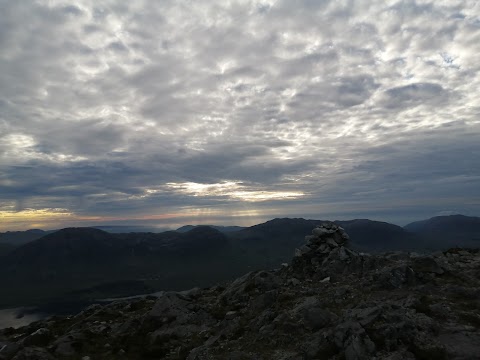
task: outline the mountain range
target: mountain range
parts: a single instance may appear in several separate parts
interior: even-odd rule
[[[9,232],[0,234],[0,272],[5,291],[0,294],[0,307],[38,304],[60,299],[64,301],[76,300],[87,301],[104,297],[125,296],[162,290],[180,290],[196,286],[208,286],[214,283],[228,280],[251,270],[276,268],[290,259],[294,250],[305,243],[304,237],[316,226],[325,221],[296,218],[283,218],[248,227],[195,226],[191,225],[180,228],[175,231],[113,233],[94,228],[70,228],[54,231],[31,230],[24,232]],[[333,221],[350,235],[352,249],[367,252],[378,252],[404,250],[412,251],[435,250],[458,246],[469,247],[478,247],[480,243],[480,218],[456,215],[438,217],[409,224],[403,227],[383,222],[361,219],[346,221]]]
[[[2,329],[0,317],[0,359],[11,360],[95,359],[244,360],[317,360],[322,359],[343,360],[415,360],[477,359],[480,352],[479,278],[480,264],[480,250],[458,248],[424,254],[402,252],[371,254],[354,251],[349,245],[349,236],[340,225],[330,222],[325,222],[309,231],[302,247],[281,268],[248,272],[235,280],[202,288],[197,287],[182,291],[164,291],[127,298],[97,301],[65,316],[59,315],[37,320],[18,328],[9,327]],[[302,219],[279,219],[255,228],[278,235],[277,226],[289,222],[293,227],[302,226]],[[59,245],[73,241],[80,234],[77,229],[63,231]],[[211,234],[220,240],[217,230],[204,227],[195,236]],[[363,220],[348,225],[362,226]],[[100,232],[92,232],[91,236],[101,236]]]

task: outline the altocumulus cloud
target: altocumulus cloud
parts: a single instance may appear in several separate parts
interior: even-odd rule
[[[92,1],[1,1],[0,36],[0,212],[2,230],[34,226],[51,227],[130,219],[134,222],[177,223],[192,221],[250,223],[275,216],[342,217],[372,217],[399,222],[452,210],[478,216],[480,206],[480,108],[478,100],[480,85],[480,4],[476,1],[283,1],[277,0],[223,1]]]

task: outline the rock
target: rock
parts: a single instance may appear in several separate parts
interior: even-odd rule
[[[298,249],[295,250],[295,256],[302,256],[311,252],[312,250],[312,248],[307,245],[304,245]]]
[[[148,318],[156,324],[168,323],[174,321],[178,324],[183,324],[189,322],[191,317],[191,312],[186,308],[189,303],[184,297],[176,293],[165,293],[164,295],[159,297],[155,303],[152,309],[148,314]]]
[[[44,346],[48,344],[52,338],[52,335],[50,330],[46,328],[40,328],[28,336],[23,340],[23,344],[26,346]]]
[[[1,358],[10,359],[20,350],[20,345],[16,343],[3,343],[1,344],[0,345],[0,359],[4,360]]]
[[[416,281],[415,278],[415,273],[412,268],[404,265],[399,267],[392,269],[387,273],[383,275],[381,280],[385,286],[392,288],[402,288],[406,286],[414,285]]]
[[[338,316],[328,310],[316,307],[314,308],[309,308],[304,310],[303,316],[305,325],[310,328],[314,331],[324,328],[330,325],[337,320]]]
[[[251,306],[254,311],[259,312],[260,312],[274,304],[278,296],[278,290],[270,290],[261,295],[254,299]]]
[[[375,351],[375,344],[370,340],[368,336],[363,337],[356,336],[354,335],[350,341],[348,345],[345,350],[345,360],[368,360],[372,358],[371,354],[372,355]]]
[[[306,343],[303,350],[305,355],[304,359],[308,360],[319,359],[330,359],[337,352],[334,345],[328,341],[322,332],[317,332],[311,336],[311,340]]]
[[[339,251],[338,256],[341,261],[345,261],[351,258],[343,246],[342,245],[339,249]]]
[[[297,286],[301,284],[300,280],[299,280],[295,278],[292,278],[287,280],[287,285]]]
[[[225,319],[228,320],[233,320],[236,316],[237,318],[237,312],[235,311],[228,311],[225,316]]]
[[[323,243],[318,247],[318,251],[322,252],[323,253],[328,253],[330,251],[330,247],[327,244]]]
[[[325,243],[331,247],[335,248],[339,246],[339,245],[335,240],[331,238],[327,238],[325,242],[327,242]]]
[[[13,360],[55,360],[55,358],[45,349],[37,347],[25,347],[16,354],[12,359]]]
[[[432,339],[427,338],[422,332],[421,336],[417,336],[413,342],[411,349],[410,349],[417,359],[432,359],[445,360],[449,359],[448,354],[444,345]]]
[[[351,320],[346,320],[335,327],[333,335],[333,341],[337,347],[341,349],[345,349],[349,339],[353,336],[361,336],[365,334],[365,330],[363,328],[358,322]]]
[[[347,312],[347,317],[356,319],[361,326],[364,327],[371,325],[381,314],[382,310],[381,306],[375,306],[371,307],[357,309],[353,309]]]
[[[56,355],[64,356],[66,357],[76,355],[78,351],[82,348],[85,337],[83,333],[79,331],[73,331],[61,337],[54,341],[52,347]]]
[[[227,360],[252,360],[252,357],[246,353],[241,351],[234,351],[229,354]]]
[[[444,273],[444,271],[438,263],[433,257],[423,256],[425,257],[418,257],[414,259],[413,266],[413,270],[416,272],[423,272],[439,274],[440,275]]]
[[[283,280],[273,272],[263,271],[259,271],[257,272],[250,272],[232,282],[225,290],[221,296],[224,302],[229,303],[233,301],[247,301],[249,297],[248,294],[255,290],[262,292],[272,290],[282,285]]]
[[[312,230],[312,234],[316,236],[317,237],[322,237],[327,236],[335,232],[335,230],[329,229],[323,228],[325,227],[317,227]]]
[[[306,240],[310,245],[299,247],[300,254],[288,265],[276,270],[251,272],[232,282],[203,289],[197,288],[180,292],[161,292],[151,299],[130,299],[91,307],[72,317],[56,317],[34,323],[24,328],[0,330],[0,360],[98,359],[129,358],[212,360],[220,359],[253,360],[277,359],[290,360],[342,359],[347,360],[374,359],[378,360],[423,359],[473,359],[480,351],[480,317],[476,314],[480,306],[480,253],[476,250],[455,249],[432,256],[399,252],[373,255],[356,252],[348,248],[348,237],[340,227],[330,222],[320,225]]]

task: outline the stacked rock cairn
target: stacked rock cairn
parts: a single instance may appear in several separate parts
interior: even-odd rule
[[[329,276],[333,273],[341,273],[354,259],[358,258],[358,254],[348,248],[349,237],[343,228],[332,222],[325,222],[312,230],[312,235],[305,236],[306,244],[299,248],[295,249],[295,256],[292,262],[292,270],[297,273],[300,272],[307,274],[317,273],[322,276]]]
[[[334,223],[328,222],[330,223],[323,223],[312,230],[312,235],[307,235],[305,238],[307,244],[303,246],[295,251],[295,256],[301,256],[305,253],[311,252],[312,250],[325,254],[329,253],[336,248],[342,246],[346,246],[350,238],[343,228]]]

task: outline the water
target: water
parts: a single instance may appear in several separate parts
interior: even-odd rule
[[[49,316],[49,314],[38,312],[31,308],[26,308],[20,307],[22,308],[0,309],[0,329],[11,327],[18,328],[27,325],[31,323],[45,318]]]
[[[158,297],[162,295],[165,292],[161,291],[151,294],[145,294],[119,298],[113,298],[99,299],[95,301],[89,301],[67,302],[59,301],[41,305],[37,307],[22,307],[6,309],[0,309],[0,329],[11,327],[17,328],[28,325],[33,322],[47,318],[56,315],[62,316],[75,315],[90,305],[95,304],[100,304],[105,305],[112,302],[139,299],[151,295]]]
[[[94,302],[54,302],[52,303],[44,304],[37,307],[23,307],[4,309],[0,309],[0,329],[11,327],[18,328],[29,324],[35,321],[42,320],[55,315],[63,316],[74,315],[78,313]]]

